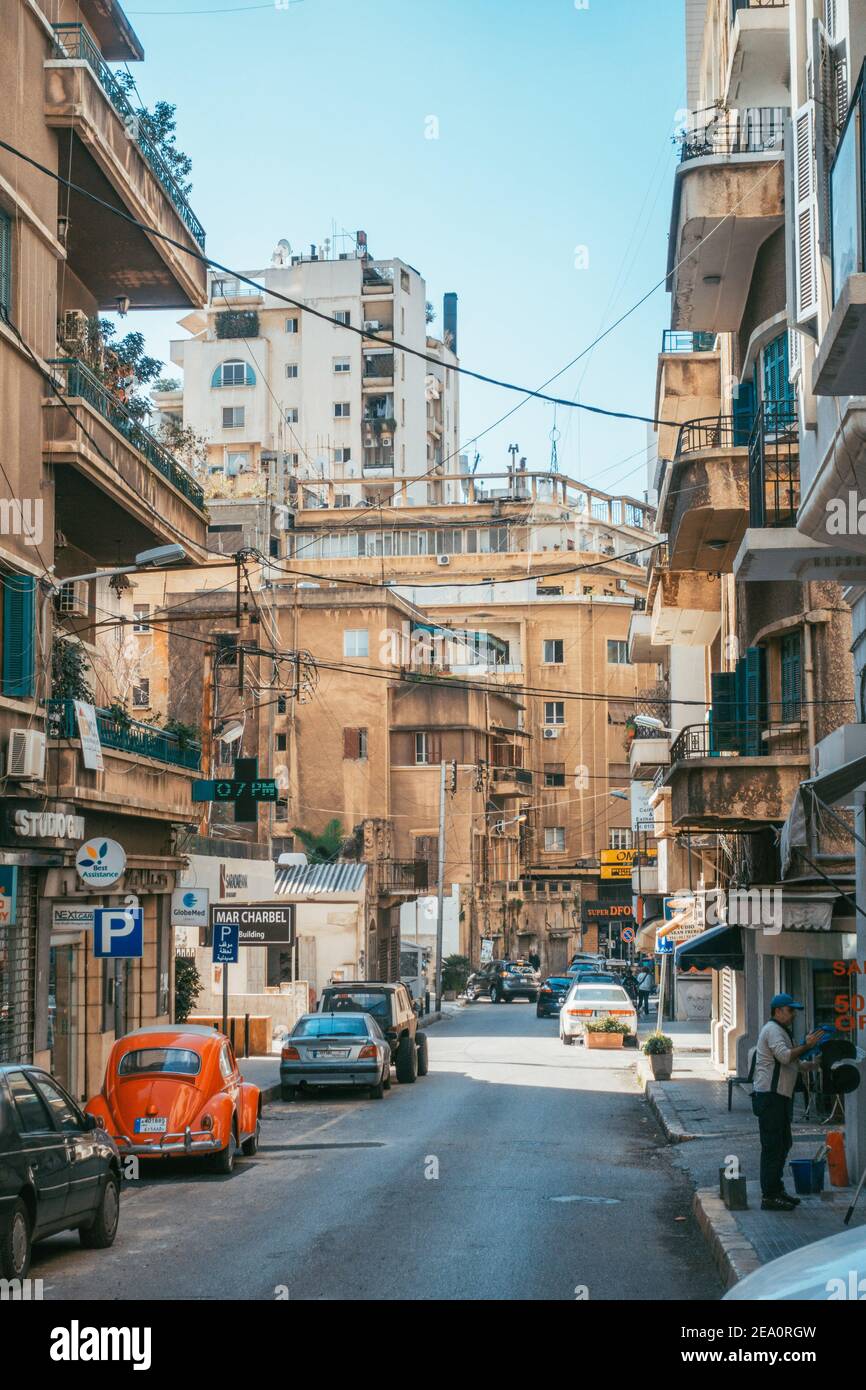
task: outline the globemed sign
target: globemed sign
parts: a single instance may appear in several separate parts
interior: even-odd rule
[[[208,927],[209,890],[205,888],[178,888],[172,893],[171,916],[171,926],[176,927]]]

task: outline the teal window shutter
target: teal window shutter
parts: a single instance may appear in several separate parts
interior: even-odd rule
[[[739,745],[742,756],[759,756],[765,751],[762,736],[767,720],[766,671],[766,653],[764,648],[753,647],[747,649],[737,665],[737,685],[739,725]]]
[[[735,672],[713,672],[711,676],[710,747],[710,754],[715,755],[723,751],[736,751],[738,747],[737,716],[737,678]]]
[[[35,578],[28,575],[4,575],[3,580],[3,616],[2,693],[11,698],[31,698],[35,693]]]
[[[781,722],[798,722],[801,717],[802,681],[801,633],[797,631],[784,636],[781,643]]]
[[[732,405],[733,415],[733,444],[737,447],[748,447],[756,412],[756,396],[754,383],[751,381],[739,383]]]
[[[13,226],[11,218],[0,209],[0,310],[11,314],[12,304],[12,244]]]

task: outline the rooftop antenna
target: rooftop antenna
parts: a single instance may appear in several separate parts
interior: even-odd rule
[[[549,435],[551,443],[549,470],[550,474],[559,474],[558,451],[558,442],[561,437],[561,433],[556,424],[556,407],[554,407],[553,420],[553,425]]]

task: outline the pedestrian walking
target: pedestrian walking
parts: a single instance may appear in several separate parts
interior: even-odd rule
[[[785,1191],[783,1179],[785,1162],[792,1145],[793,1096],[799,1072],[820,1067],[819,1061],[804,1063],[800,1060],[823,1036],[820,1030],[809,1034],[804,1043],[795,1046],[792,1030],[796,1012],[804,1008],[788,994],[780,992],[771,999],[770,1018],[759,1033],[754,1062],[752,1108],[758,1120],[761,1147],[760,1174],[763,1210],[791,1212],[799,1205],[799,1199]]]
[[[638,1013],[643,1013],[648,1016],[650,1011],[649,1006],[649,997],[654,985],[654,977],[651,968],[644,965],[637,977],[638,1001]]]
[[[623,978],[623,985],[630,998],[636,1006],[639,1002],[639,994],[635,970],[632,966],[625,974]]]

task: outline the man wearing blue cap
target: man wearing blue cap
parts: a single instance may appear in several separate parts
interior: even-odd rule
[[[754,1064],[752,1107],[758,1119],[761,1145],[760,1175],[762,1194],[762,1210],[793,1212],[800,1200],[785,1192],[783,1181],[784,1164],[792,1145],[791,1123],[793,1112],[793,1097],[799,1071],[819,1066],[819,1062],[803,1064],[799,1059],[824,1037],[820,1030],[811,1033],[802,1045],[795,1045],[792,1032],[795,1012],[804,1008],[788,994],[780,992],[770,1001],[771,1018],[759,1033]]]

